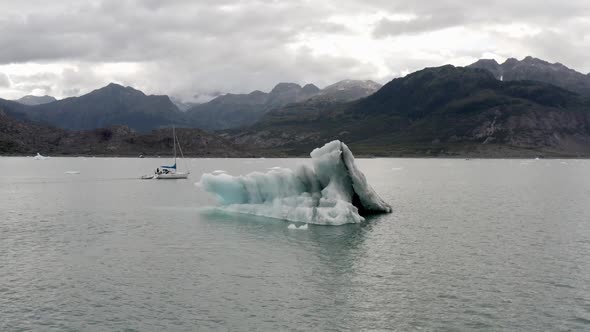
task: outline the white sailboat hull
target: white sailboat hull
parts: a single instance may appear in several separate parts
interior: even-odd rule
[[[178,173],[159,174],[155,174],[153,178],[154,179],[184,179],[188,178],[189,173],[184,173],[176,172]]]

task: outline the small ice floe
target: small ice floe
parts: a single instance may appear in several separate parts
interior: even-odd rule
[[[69,171],[65,171],[64,174],[69,175],[75,175],[80,174],[80,171],[76,171],[73,170]]]
[[[224,170],[215,170],[211,173],[214,174],[223,174],[228,173]]]
[[[403,167],[394,167],[390,170],[394,171],[398,171],[403,170]]]
[[[283,168],[281,167],[276,166],[274,167],[266,168],[269,170],[280,170]]]
[[[288,229],[293,230],[307,230],[308,228],[308,224],[304,224],[304,225],[298,227],[298,226],[294,224],[290,224],[288,227]]]
[[[39,153],[37,153],[37,155],[32,158],[35,160],[44,160],[48,158],[49,157],[44,156]]]

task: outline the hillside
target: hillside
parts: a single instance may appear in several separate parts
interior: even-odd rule
[[[24,122],[13,117],[10,113],[3,111],[0,106],[0,154],[4,155],[9,154],[33,154],[39,151],[43,151],[54,152],[61,138],[66,135],[66,131],[61,129],[55,128],[48,126]]]
[[[143,134],[124,126],[118,126],[82,131],[70,131],[45,125],[17,120],[0,109],[0,155],[33,155],[38,152],[45,155],[98,155],[137,156],[141,154],[148,156],[167,155],[172,154],[173,144],[171,128],[159,129]],[[180,128],[176,130],[178,138],[181,143],[184,154],[188,156],[245,157],[257,155],[244,147],[237,147],[223,138],[197,129]]]
[[[487,70],[447,66],[425,69],[391,81],[373,95],[355,102],[331,104],[324,107],[316,107],[304,103],[270,112],[263,117],[259,123],[245,130],[228,132],[226,136],[235,143],[260,146],[268,150],[292,155],[302,154],[321,143],[338,138],[365,154],[381,155],[416,156],[432,155],[519,156],[545,155],[558,156],[588,156],[590,152],[590,105],[575,93],[547,84],[528,81],[499,81]]]

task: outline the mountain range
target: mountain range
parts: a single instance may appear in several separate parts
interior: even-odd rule
[[[425,69],[391,81],[383,86],[371,81],[345,80],[321,89],[311,84],[278,83],[269,93],[257,91],[246,94],[231,94],[221,95],[206,103],[195,105],[183,112],[166,96],[149,96],[138,90],[113,84],[81,96],[34,105],[0,99],[1,120],[21,129],[17,132],[0,126],[0,145],[5,153],[33,149],[44,144],[22,136],[39,130],[59,153],[118,153],[142,150],[155,152],[149,145],[162,146],[156,140],[139,137],[156,137],[158,131],[149,131],[174,125],[182,127],[203,129],[217,133],[193,132],[205,142],[217,141],[227,148],[229,155],[258,154],[273,156],[305,155],[312,148],[338,137],[361,154],[389,156],[485,156],[489,157],[530,156],[590,156],[590,110],[589,77],[566,67],[530,57],[521,60],[509,59],[500,64],[493,60],[480,60],[466,67],[445,66]],[[102,127],[115,128],[120,148],[110,151],[101,139]],[[93,144],[100,146],[97,151],[88,147]],[[191,140],[189,133],[183,139]],[[74,133],[70,130],[85,130]],[[57,142],[53,137],[61,137]]]
[[[347,101],[367,95],[375,91],[380,86],[373,82],[349,80],[337,83],[322,90],[311,84],[302,87],[294,83],[279,83],[268,93],[257,91],[247,94],[228,94],[217,97],[206,103],[194,105],[182,112],[168,96],[148,95],[131,87],[126,87],[113,83],[84,95],[57,100],[52,97],[41,97],[27,96],[15,101],[0,99],[0,107],[8,112],[19,113],[18,117],[70,130],[84,130],[107,127],[115,125],[126,125],[135,130],[142,132],[173,125],[210,130],[233,128],[254,124],[261,116],[270,110],[306,100],[314,96],[326,96],[333,100]]]
[[[588,100],[576,93],[547,83],[530,81],[499,81],[486,69],[448,66],[428,68],[391,81],[373,95],[350,103],[326,105],[319,107],[305,103],[269,112],[255,125],[248,129],[227,132],[224,136],[236,144],[254,146],[291,155],[298,155],[330,139],[340,139],[356,150],[375,155],[419,155],[529,156],[533,155],[570,156],[590,155],[590,104]]]
[[[189,123],[196,127],[208,130],[218,130],[243,127],[253,125],[265,114],[271,110],[306,101],[313,98],[322,98],[330,101],[345,102],[365,97],[376,91],[382,86],[372,81],[344,80],[321,89],[311,83],[303,86],[293,83],[278,83],[268,94],[257,90],[248,94],[228,94],[218,97],[207,103],[196,105],[186,111]]]

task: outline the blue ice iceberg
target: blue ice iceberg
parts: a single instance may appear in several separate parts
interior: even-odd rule
[[[364,222],[362,215],[391,212],[391,208],[368,184],[364,175],[355,164],[353,155],[345,143],[335,140],[311,152],[311,165],[298,165],[296,169],[274,168],[265,173],[255,172],[242,176],[233,176],[226,174],[204,174],[198,184],[207,191],[217,195],[223,211],[249,214],[293,221],[327,225],[338,225]]]

